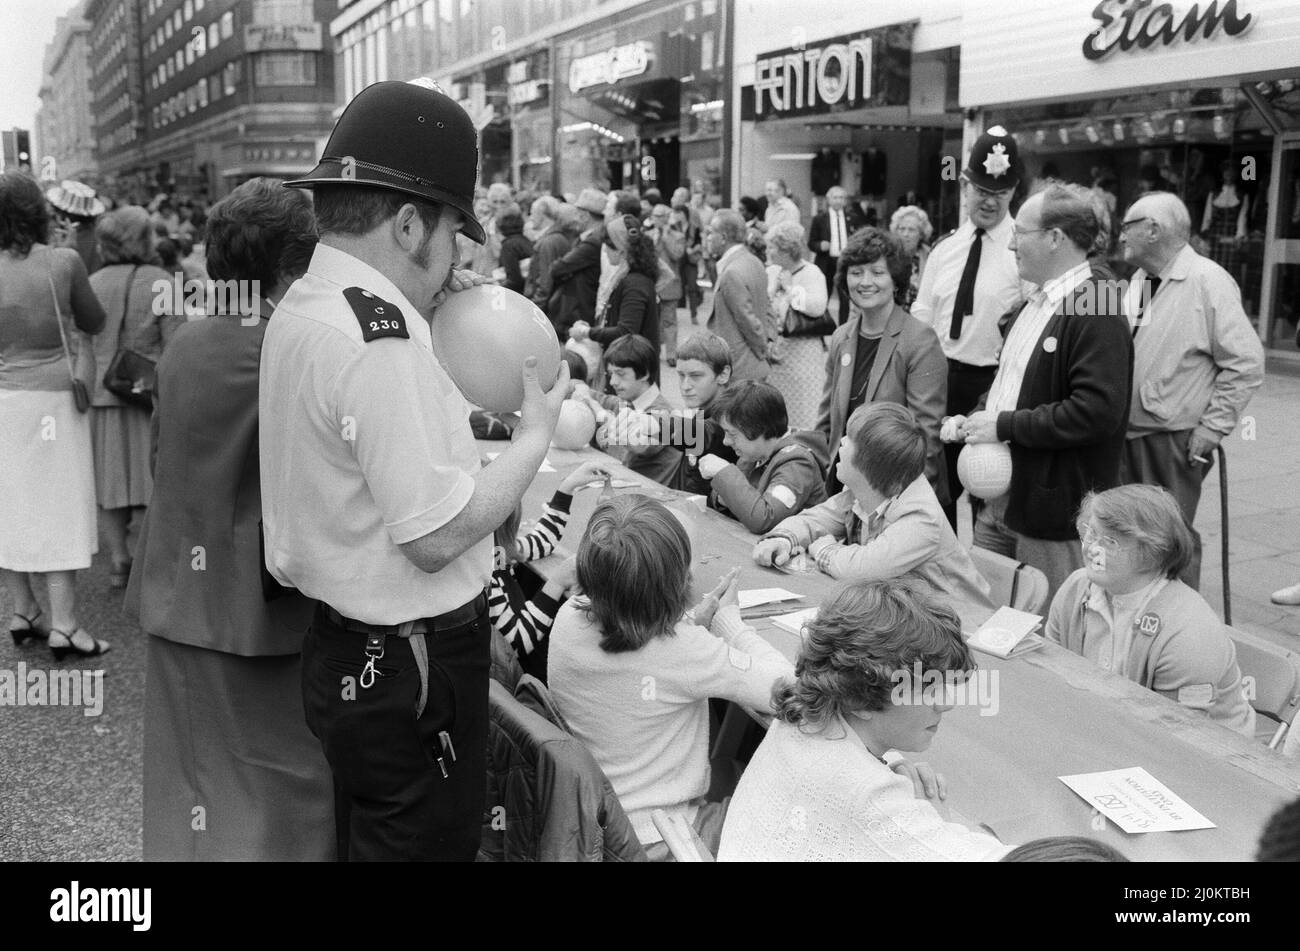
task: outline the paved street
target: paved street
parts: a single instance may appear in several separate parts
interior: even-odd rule
[[[141,769],[144,647],[142,633],[120,614],[121,592],[109,589],[107,555],[101,554],[81,578],[84,627],[114,644],[107,656],[63,666],[105,671],[103,715],[87,717],[79,707],[0,707],[0,860],[136,860],[141,854]],[[1300,402],[1300,378],[1273,370],[1248,410],[1257,436],[1252,441],[1235,434],[1228,445],[1233,611],[1236,624],[1292,649],[1300,648],[1300,608],[1283,608],[1268,603],[1269,592],[1300,578],[1300,508],[1295,498],[1300,479],[1300,427],[1295,419]],[[1207,482],[1197,523],[1205,538],[1203,590],[1212,606],[1221,611],[1219,490],[1216,471]],[[30,642],[19,650],[7,638],[0,645],[0,670],[17,671],[20,662],[46,671],[54,666],[47,650]],[[664,366],[664,389],[670,400],[678,402],[675,373]],[[684,311],[679,326],[683,338],[693,330]],[[0,608],[7,618],[10,607],[0,594]]]

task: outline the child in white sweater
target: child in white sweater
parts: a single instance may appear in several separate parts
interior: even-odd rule
[[[927,766],[900,759],[897,754],[927,749],[952,701],[943,689],[923,685],[931,671],[944,676],[972,670],[975,664],[961,636],[958,616],[918,584],[895,580],[849,584],[805,628],[796,677],[774,690],[776,718],[740,780],[728,812],[717,857],[719,861],[995,861],[1009,849],[994,837],[950,820],[945,780]],[[919,667],[926,675],[913,684],[910,673]]]
[[[592,515],[578,551],[578,581],[587,598],[573,600],[561,607],[552,629],[548,674],[551,694],[571,733],[582,740],[610,781],[651,859],[668,857],[650,816],[654,809],[681,813],[710,847],[715,849],[726,804],[703,802],[710,783],[708,698],[717,697],[769,712],[773,683],[793,672],[790,663],[740,620],[734,570],[696,607],[693,618],[683,617],[690,597],[692,552],[685,528],[663,504],[640,495],[624,495],[602,504]]]

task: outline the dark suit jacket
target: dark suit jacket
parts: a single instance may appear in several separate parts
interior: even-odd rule
[[[565,255],[573,247],[573,242],[561,232],[557,230],[551,230],[537,240],[534,248],[524,292],[543,312],[547,312],[553,288],[551,273],[553,265]]]
[[[579,242],[552,266],[550,274],[554,290],[552,296],[553,303],[548,313],[561,341],[567,340],[569,330],[579,319],[593,324],[595,317],[595,307],[600,275],[603,229],[598,228]]]
[[[885,327],[868,380],[864,402],[893,402],[907,407],[925,429],[927,442],[925,474],[941,504],[945,504],[949,497],[943,451],[939,436],[941,421],[946,408],[948,366],[938,339],[932,328],[913,317],[901,306],[895,305]],[[826,437],[833,461],[846,428],[849,402],[862,316],[855,310],[850,318],[834,332],[829,343],[823,393],[816,428]]]
[[[264,599],[258,442],[258,372],[266,320],[245,327],[238,316],[217,316],[181,325],[158,363],[154,431],[155,463],[153,496],[145,515],[125,603],[146,633],[180,643],[242,656],[283,655],[300,652],[314,603],[295,593],[268,602]],[[195,570],[197,545],[202,545],[203,570]]]
[[[729,345],[732,361],[731,381],[750,379],[764,380],[771,369],[766,359],[767,341],[765,321],[769,306],[766,270],[757,257],[741,246],[740,252],[732,255],[723,266],[719,265],[712,313],[708,322],[708,329],[723,338]]]
[[[833,277],[838,262],[827,253],[819,248],[821,242],[830,240],[829,211],[823,211],[813,216],[810,223],[808,245],[815,255],[814,261],[817,267],[827,275],[828,289],[833,290]],[[844,209],[848,237],[866,225],[865,217],[855,204],[851,204]]]
[[[997,439],[1009,442],[1013,468],[1004,523],[1013,530],[1030,537],[1051,540],[1076,539],[1075,517],[1084,494],[1116,486],[1129,413],[1133,368],[1133,342],[1127,318],[1106,308],[1112,297],[1099,288],[1096,272],[1050,317],[1028,363],[1016,410],[998,414]],[[1024,304],[1006,324],[1004,340],[1023,311]],[[977,408],[984,409],[987,393]]]

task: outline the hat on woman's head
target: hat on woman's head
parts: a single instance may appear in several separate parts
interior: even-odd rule
[[[580,193],[574,206],[597,216],[603,216],[608,195],[594,188],[584,188]]]
[[[98,199],[95,189],[76,180],[64,180],[61,184],[53,187],[47,193],[47,199],[54,208],[71,215],[88,218],[96,217],[104,213],[106,206]]]

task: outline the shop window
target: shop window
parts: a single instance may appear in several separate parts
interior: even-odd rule
[[[314,85],[316,81],[315,57],[313,53],[291,52],[272,52],[259,54],[255,59],[255,83],[259,86],[307,86]]]
[[[215,48],[220,42],[219,24],[215,21],[208,26],[207,37],[207,47],[211,49]]]
[[[438,0],[438,65],[448,65],[455,57],[455,25],[453,0]]]
[[[226,11],[220,19],[220,27],[221,39],[228,39],[233,35],[234,25],[234,15],[233,11]]]

